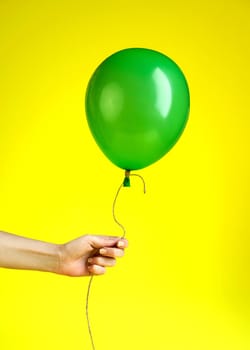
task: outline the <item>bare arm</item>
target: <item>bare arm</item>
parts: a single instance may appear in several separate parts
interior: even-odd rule
[[[127,241],[118,237],[87,235],[82,236],[65,244],[55,244],[27,238],[4,232],[0,232],[0,267],[16,269],[24,269],[50,272],[72,276],[86,276],[94,274],[101,274],[105,273],[105,268],[109,266],[114,266],[116,258],[123,256],[125,247],[127,246]]]
[[[0,266],[3,267],[17,269],[24,269],[45,271],[54,272],[58,271],[59,263],[59,246],[49,243],[36,240],[30,239],[15,235],[4,232],[0,232]]]

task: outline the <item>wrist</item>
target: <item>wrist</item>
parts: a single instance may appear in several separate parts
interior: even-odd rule
[[[22,266],[19,267],[21,268],[30,270],[34,270],[47,272],[58,273],[60,262],[60,252],[59,245],[51,243],[33,240],[28,241],[23,249],[18,250],[18,252],[22,258]]]
[[[59,274],[60,272],[61,260],[62,262],[61,253],[61,244],[45,243],[46,245],[44,252],[43,251],[41,255],[41,259],[39,262],[40,257],[38,258],[38,262],[40,265],[42,271],[54,273]],[[39,254],[40,256],[40,251]]]
[[[65,244],[59,244],[55,246],[56,251],[57,261],[56,268],[54,272],[54,273],[59,274],[64,274],[64,270],[65,254],[66,254],[65,251],[66,249]]]

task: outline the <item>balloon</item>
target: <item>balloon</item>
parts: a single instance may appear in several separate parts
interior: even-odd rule
[[[126,170],[135,170],[143,168],[155,162],[165,155],[176,143],[183,131],[187,122],[189,110],[189,89],[185,78],[181,70],[171,59],[159,52],[142,48],[128,48],[115,53],[102,62],[92,76],[87,87],[85,103],[88,124],[95,140],[105,155],[117,166]]]

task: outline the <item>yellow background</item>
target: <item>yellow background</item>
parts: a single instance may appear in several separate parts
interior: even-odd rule
[[[1,230],[58,243],[67,241],[85,233],[120,234],[120,230],[112,220],[112,200],[124,174],[104,157],[91,136],[85,119],[84,98],[87,83],[96,66],[110,54],[125,47],[146,47],[161,51],[177,62],[184,72],[189,83],[191,98],[191,111],[188,125],[178,144],[159,162],[139,172],[147,182],[147,194],[143,196],[141,183],[136,178],[132,178],[132,187],[123,191],[117,203],[117,214],[126,228],[130,246],[125,257],[104,276],[95,278],[90,300],[90,313],[97,350],[114,349],[142,349],[241,350],[250,348],[249,331],[250,299],[249,178],[249,119],[250,5],[248,0],[175,1],[159,0],[96,1],[74,0],[13,1],[1,0],[0,5],[0,220]],[[91,350],[84,311],[88,279],[72,278],[37,272],[7,270],[1,269],[0,274],[0,350],[80,349]]]

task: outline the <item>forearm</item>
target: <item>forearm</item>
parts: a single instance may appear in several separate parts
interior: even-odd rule
[[[38,270],[41,271],[53,272],[57,273],[59,268],[59,245],[31,239],[18,236],[4,232],[0,232],[0,267],[16,269]]]

